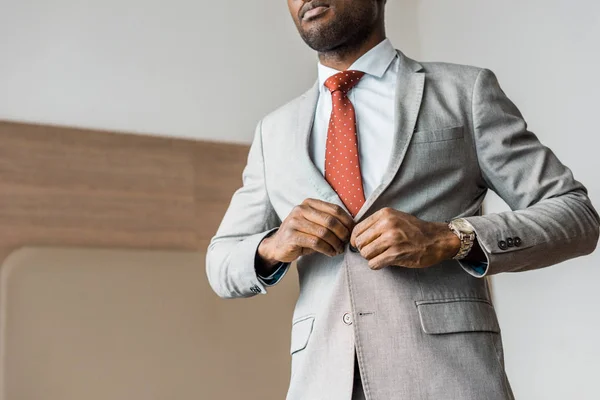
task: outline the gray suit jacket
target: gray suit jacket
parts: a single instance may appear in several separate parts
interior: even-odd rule
[[[443,221],[465,216],[474,227],[489,264],[485,275],[537,269],[592,252],[598,242],[599,220],[584,187],[560,161],[529,132],[521,114],[503,92],[491,70],[440,63],[419,63],[400,53],[401,65],[397,88],[395,144],[385,177],[354,219],[358,222],[385,206],[398,209],[428,221]],[[485,279],[453,260],[423,270],[392,267],[372,272],[360,254],[349,251],[332,258],[315,253],[297,260],[300,288],[291,330],[292,375],[287,399],[292,400],[347,400],[351,398],[354,351],[357,355],[367,400],[426,399],[501,400],[513,398],[504,367],[500,329]],[[254,264],[257,247],[266,234],[277,228],[295,206],[310,197],[344,206],[310,159],[308,145],[318,93],[316,84],[311,90],[264,118],[257,128],[243,175],[243,185],[235,194],[208,251],[206,268],[211,287],[222,297],[247,297],[267,292],[255,273]],[[481,205],[488,189],[497,192],[514,211],[480,216]]]

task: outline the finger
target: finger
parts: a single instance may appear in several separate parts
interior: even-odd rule
[[[359,248],[360,253],[365,259],[370,261],[385,252],[389,249],[389,244],[380,236],[375,240],[365,246]]]
[[[356,247],[356,238],[368,229],[380,219],[382,214],[381,215],[381,210],[376,212],[355,226],[352,232],[351,239],[351,244]]]
[[[368,261],[368,265],[370,269],[375,270],[380,270],[386,267],[393,265],[395,257],[390,249],[386,250],[372,259]]]
[[[355,237],[354,242],[355,242],[354,246],[360,250],[374,241],[378,238],[385,232],[384,228],[381,223],[381,220],[378,220],[372,225],[367,229],[360,234]]]
[[[335,204],[325,202],[321,200],[315,199],[306,199],[303,203],[313,208],[331,215],[335,217],[347,228],[350,233],[354,227],[355,223],[352,217],[341,207]]]
[[[329,256],[335,256],[338,254],[335,249],[330,244],[316,236],[301,232],[297,231],[294,235],[294,244],[300,247],[313,250],[313,251]]]
[[[328,243],[334,250],[336,254],[344,252],[344,243],[330,230],[323,226],[306,219],[301,220],[295,221],[295,229],[300,232],[316,237]]]
[[[332,215],[314,208],[310,207],[302,213],[303,217],[312,222],[327,229],[337,236],[341,242],[341,246],[349,240],[350,236],[350,230],[338,219]]]

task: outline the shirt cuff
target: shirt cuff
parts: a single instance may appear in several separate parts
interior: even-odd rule
[[[277,284],[283,277],[289,269],[290,263],[281,262],[275,266],[276,270],[268,276],[263,276],[257,273],[257,277],[262,284],[266,286],[273,286]]]
[[[486,271],[488,267],[488,262],[475,262],[469,261],[459,260],[459,262],[463,268],[464,268],[470,272],[475,276],[480,277],[484,276]]]
[[[256,274],[259,282],[268,287],[276,285],[283,277],[286,273],[289,268],[290,263],[280,262],[274,266],[275,268],[274,272],[266,277],[262,275],[257,272]],[[269,232],[261,241],[270,236],[276,233],[276,231],[279,229],[277,228]],[[258,246],[257,248],[257,252],[255,256],[255,261],[258,256]]]

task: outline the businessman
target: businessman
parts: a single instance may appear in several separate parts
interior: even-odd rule
[[[292,373],[287,400],[441,400],[502,400],[514,398],[504,368],[500,328],[484,277],[500,273],[533,270],[591,253],[598,243],[599,219],[585,188],[545,145],[540,143],[490,70],[446,63],[420,63],[397,51],[386,37],[384,22],[385,0],[288,0],[291,15],[303,40],[318,53],[318,80],[309,91],[265,117],[258,125],[243,174],[243,186],[236,191],[207,253],[207,274],[213,290],[224,298],[247,297],[266,293],[268,287],[278,283],[295,260],[301,286],[291,325]],[[499,194],[514,211],[481,216],[481,205],[489,188]]]

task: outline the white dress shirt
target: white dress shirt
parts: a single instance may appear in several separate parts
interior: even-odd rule
[[[356,86],[350,91],[348,96],[354,107],[356,115],[359,156],[365,199],[369,196],[381,182],[386,171],[393,146],[395,101],[396,87],[399,65],[399,57],[389,39],[385,39],[353,63],[348,69],[361,71],[366,73]],[[332,109],[332,97],[330,91],[323,85],[327,79],[340,71],[325,66],[318,63],[319,96],[310,141],[310,155],[313,162],[323,175],[324,173],[327,131]]]

